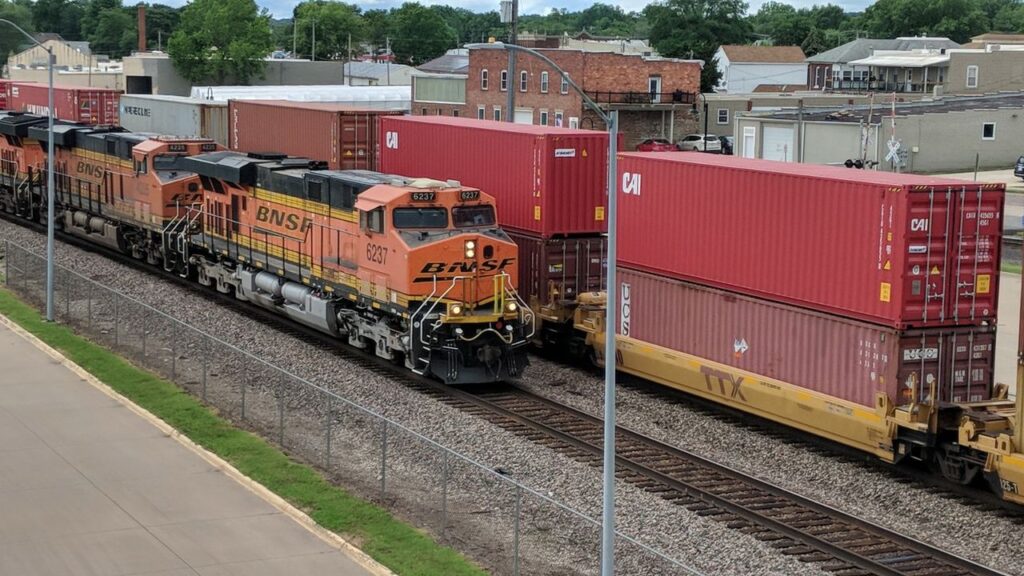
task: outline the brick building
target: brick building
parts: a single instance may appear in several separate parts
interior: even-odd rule
[[[476,49],[469,51],[469,64],[465,74],[419,75],[414,86],[412,114],[461,116],[506,121],[508,89],[515,92],[515,122],[602,130],[607,127],[590,111],[586,110],[581,97],[565,83],[557,72],[541,60],[525,54],[518,55],[515,78],[509,78],[507,72],[508,55],[504,50]],[[699,87],[702,62],[575,50],[541,50],[567,73],[593,99],[606,110],[618,110],[620,127],[629,148],[647,137],[679,138],[697,125],[691,106]]]

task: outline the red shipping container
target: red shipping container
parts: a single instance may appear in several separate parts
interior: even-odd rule
[[[9,106],[11,103],[11,99],[10,92],[13,81],[9,79],[0,79],[0,110],[12,110]]]
[[[390,110],[363,109],[330,103],[254,100],[229,100],[228,148],[244,152],[276,152],[328,162],[329,169],[354,169],[377,170],[377,117],[402,113]]]
[[[55,119],[94,125],[119,125],[119,106],[120,92],[116,90],[84,87],[58,86],[54,85],[54,97]],[[11,110],[41,115],[48,115],[48,85],[29,82],[13,82],[10,86],[9,102]]]
[[[381,150],[380,171],[406,176],[457,180],[466,185],[479,188],[496,198],[499,223],[502,227],[544,237],[600,233],[606,230],[605,214],[607,193],[607,133],[602,132],[438,116],[394,116],[381,118],[381,131],[385,140]]]
[[[619,261],[631,267],[898,328],[990,323],[996,318],[1004,185],[862,170],[691,153],[620,154]]]
[[[519,284],[516,288],[522,297],[538,312],[541,306],[554,306],[574,301],[579,293],[604,290],[607,261],[607,243],[605,235],[577,238],[547,238],[505,230],[519,248]]]
[[[917,388],[920,402],[930,399],[932,381],[941,402],[981,401],[991,397],[995,352],[995,326],[942,327],[905,330],[871,324],[637,271],[619,268],[620,304],[620,333],[633,339],[713,361],[869,407],[875,406],[875,394],[882,391],[898,405],[910,403]]]

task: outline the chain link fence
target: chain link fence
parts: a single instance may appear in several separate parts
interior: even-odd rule
[[[179,321],[173,317],[59,265],[55,270],[55,320],[180,386],[240,426],[254,430],[295,457],[318,468],[333,481],[374,500],[477,561],[494,574],[599,575],[600,522],[396,422],[273,365],[230,344]],[[38,308],[45,305],[45,258],[5,240],[2,269],[7,287]],[[692,567],[618,532],[616,543],[616,575],[699,574]]]

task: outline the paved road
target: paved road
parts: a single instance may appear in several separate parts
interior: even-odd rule
[[[292,575],[369,576],[373,574],[345,554],[169,436],[141,416],[87,382],[21,336],[0,323],[0,539],[0,574],[23,576],[261,576]]]

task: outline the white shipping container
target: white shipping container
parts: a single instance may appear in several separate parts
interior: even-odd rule
[[[160,95],[123,94],[120,103],[120,120],[122,126],[130,131],[172,136],[209,138],[226,147],[228,143],[228,115],[226,102],[213,101],[187,97]]]
[[[213,101],[225,102],[232,99],[239,100],[283,100],[342,104],[360,108],[411,111],[411,86],[361,86],[339,85],[286,85],[284,86],[193,86],[191,93],[191,97]]]

